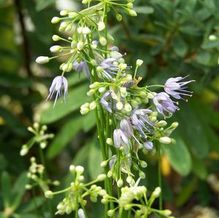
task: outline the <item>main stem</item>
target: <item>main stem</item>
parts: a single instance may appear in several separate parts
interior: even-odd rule
[[[158,184],[161,189],[162,190],[162,182],[161,167],[161,153],[160,144],[157,145],[158,157]],[[161,192],[161,193],[159,197],[159,209],[162,210],[162,191]]]

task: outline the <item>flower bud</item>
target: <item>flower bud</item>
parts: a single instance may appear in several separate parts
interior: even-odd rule
[[[101,87],[97,90],[101,93],[105,92],[106,88],[105,87]]]
[[[70,172],[74,172],[75,170],[75,166],[74,165],[70,165],[69,168]]]
[[[58,45],[53,45],[55,46],[50,47],[50,51],[53,53],[56,52],[60,52],[62,49],[62,47]]]
[[[98,22],[97,26],[98,24],[98,31],[101,31],[105,29],[105,23],[103,21],[99,21],[101,22]]]
[[[116,14],[116,19],[119,21],[121,21],[123,18],[121,14]]]
[[[61,10],[60,13],[61,16],[67,16],[68,15],[68,11],[66,10]]]
[[[137,14],[135,10],[131,9],[129,9],[128,12],[130,16],[137,16]]]
[[[21,149],[20,154],[21,156],[25,156],[28,152],[29,150],[27,146],[27,145],[23,145]]]
[[[51,21],[52,24],[56,24],[56,23],[60,22],[61,19],[58,17],[53,17]]]
[[[108,138],[107,137],[106,142],[108,145],[113,145],[113,141],[112,138]]]
[[[218,38],[216,36],[212,34],[213,35],[209,35],[208,39],[211,41],[214,41]]]
[[[48,198],[52,198],[53,196],[53,192],[49,190],[48,190],[44,192],[45,197]]]
[[[61,38],[57,35],[53,35],[52,38],[53,41],[59,41]]]
[[[107,165],[108,162],[106,161],[102,161],[100,165],[102,167],[108,166]]]
[[[33,187],[29,184],[26,184],[25,187],[26,190],[29,190]]]
[[[80,40],[77,44],[77,48],[78,50],[82,50],[84,46],[84,43],[81,41]]]
[[[73,67],[72,64],[67,63],[63,63],[65,64],[62,64],[60,68],[65,72],[70,72],[71,71]]]
[[[129,103],[125,103],[124,108],[125,111],[127,112],[131,112],[132,110],[132,108],[130,104]]]
[[[159,138],[159,142],[165,144],[170,144],[172,142],[171,138],[170,138],[166,136]]]
[[[107,43],[107,39],[105,37],[101,36],[99,39],[100,44],[103,46],[105,46]]]
[[[80,166],[76,166],[75,169],[77,173],[82,174],[84,171],[84,167],[79,165]]]
[[[98,175],[97,179],[98,181],[102,181],[105,180],[106,176],[105,174],[102,174]]]
[[[123,103],[122,102],[118,102],[116,103],[116,107],[118,110],[122,110],[123,108]]]
[[[107,215],[110,217],[114,216],[115,212],[115,210],[111,210],[113,209],[107,211]]]
[[[85,218],[85,214],[83,209],[81,207],[78,211],[78,218]]]
[[[90,33],[91,33],[91,32],[90,28],[86,27],[83,27],[82,32],[85,36],[86,35]]]
[[[96,107],[96,102],[94,101],[89,104],[89,108],[90,110],[94,110]]]
[[[75,18],[78,14],[79,13],[73,12],[69,12],[68,15],[70,18]]]
[[[154,191],[152,193],[152,197],[156,198],[160,196],[161,190],[161,188],[160,187],[156,187]]]
[[[36,61],[35,59],[36,63],[40,64],[44,64],[49,62],[49,57],[45,56],[41,56],[37,57]]]
[[[173,122],[170,127],[175,129],[176,128],[178,127],[179,123],[177,122]]]
[[[94,89],[99,87],[99,82],[95,82],[90,85],[89,84],[89,88]]]
[[[166,209],[162,211],[162,214],[166,216],[170,216],[172,213],[170,210]]]
[[[136,63],[137,66],[141,66],[143,64],[143,60],[139,59],[138,60],[137,58]]]
[[[167,125],[167,122],[164,120],[162,120],[158,122],[158,126],[161,127],[163,127]]]
[[[123,183],[123,180],[120,178],[117,182],[117,186],[120,187],[122,187]]]
[[[41,141],[40,146],[41,149],[45,149],[47,145],[47,143],[46,142],[42,142]]]

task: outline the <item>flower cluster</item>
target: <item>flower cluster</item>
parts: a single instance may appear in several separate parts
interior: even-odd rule
[[[98,196],[102,198],[101,202],[105,205],[108,216],[114,216],[118,209],[121,218],[123,210],[134,211],[136,217],[148,217],[151,213],[156,213],[164,217],[172,217],[169,210],[153,209],[152,204],[159,196],[161,191],[160,187],[156,188],[148,199],[146,186],[139,185],[140,179],[145,178],[144,168],[148,165],[139,153],[148,153],[152,150],[160,152],[158,143],[169,144],[175,141],[169,136],[178,125],[177,121],[169,125],[166,120],[176,112],[179,108],[178,100],[191,96],[191,92],[187,90],[187,85],[194,81],[181,77],[169,78],[164,85],[140,86],[142,78],[137,76],[139,68],[144,62],[140,59],[136,60],[135,66],[128,65],[125,60],[125,54],[121,53],[118,47],[113,46],[113,38],[107,30],[107,16],[110,11],[115,12],[117,20],[121,20],[124,12],[132,16],[137,16],[133,6],[133,0],[116,1],[112,0],[101,0],[96,3],[92,0],[83,0],[82,3],[88,6],[79,12],[72,12],[65,10],[60,12],[60,17],[54,17],[51,22],[55,24],[60,22],[59,31],[71,37],[64,38],[54,34],[52,38],[54,42],[62,41],[67,44],[63,46],[55,44],[49,50],[56,55],[51,57],[41,56],[36,59],[37,63],[44,64],[55,58],[59,58],[62,62],[60,65],[61,75],[54,78],[51,85],[47,99],[55,98],[54,105],[59,97],[63,94],[65,99],[68,89],[68,83],[64,73],[71,72],[84,73],[90,83],[87,95],[91,97],[91,102],[84,102],[79,111],[84,115],[95,109],[97,125],[97,132],[103,160],[101,165],[104,169],[105,173],[98,176],[95,180],[84,184],[84,167],[70,165],[70,172],[73,178],[71,184],[65,189],[55,192],[44,188],[45,196],[51,198],[57,194],[65,193],[63,200],[58,204],[56,214],[68,214],[74,211],[79,217],[86,217],[85,210],[88,195],[92,202],[96,202]],[[40,143],[45,141],[48,137],[43,134],[39,135],[38,131],[31,131],[36,133],[36,138]],[[112,192],[115,183],[119,191],[115,197]],[[104,180],[105,187],[97,186],[96,183]],[[22,151],[22,156],[27,152]],[[38,167],[32,167],[35,171]]]

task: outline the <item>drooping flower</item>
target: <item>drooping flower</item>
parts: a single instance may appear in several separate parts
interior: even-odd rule
[[[168,116],[175,112],[175,111],[179,109],[174,103],[171,99],[169,95],[168,94],[164,92],[159,92],[161,93],[158,93],[154,96],[153,101],[154,105],[155,105],[158,112],[164,116]]]
[[[120,128],[125,134],[128,138],[132,137],[133,135],[133,129],[131,123],[128,119],[122,119],[120,122]]]
[[[59,97],[63,94],[65,100],[66,94],[67,96],[68,87],[68,83],[67,79],[63,76],[56,76],[53,80],[51,85],[49,89],[49,94],[47,98],[47,100],[52,98],[55,92],[56,92],[54,104],[54,107],[58,98]]]
[[[84,61],[79,62],[75,61],[74,61],[73,65],[73,69],[78,72],[81,73],[82,71],[89,80],[90,77],[90,71],[88,66],[86,62]]]
[[[149,150],[153,149],[153,142],[150,141],[146,141],[143,145],[145,148]]]
[[[186,90],[187,88],[187,86],[186,85],[192,82],[194,82],[194,80],[184,81],[183,80],[187,77],[177,77],[173,78],[169,78],[166,82],[164,86],[164,88],[165,92],[176,99],[181,99],[183,95],[184,96],[191,96],[191,91]]]
[[[113,133],[114,146],[118,148],[120,148],[122,146],[127,145],[129,144],[129,140],[127,136],[125,134],[121,129],[115,129]]]
[[[138,109],[134,111],[131,117],[131,121],[133,126],[145,140],[147,137],[146,133],[151,133],[153,128],[153,123],[150,121],[148,116],[152,111],[148,109]]]
[[[111,96],[111,91],[106,91],[108,92],[105,92],[100,101],[100,102],[105,109],[109,112],[112,113],[112,109]]]

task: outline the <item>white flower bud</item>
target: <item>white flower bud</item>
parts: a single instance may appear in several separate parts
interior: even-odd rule
[[[80,110],[81,115],[83,115],[87,114],[90,110],[89,108],[81,107]]]
[[[84,43],[81,41],[80,40],[77,44],[77,48],[78,50],[82,50],[84,46]]]
[[[122,102],[118,102],[116,103],[116,107],[118,110],[122,110],[123,108],[123,103]]]
[[[108,162],[106,161],[102,161],[100,165],[102,167],[108,166],[107,165]]]
[[[178,127],[179,123],[177,122],[173,122],[170,127],[175,129],[176,128]]]
[[[108,138],[107,137],[106,142],[108,145],[113,145],[113,141],[112,138]]]
[[[120,92],[122,97],[126,97],[127,95],[127,91],[126,87],[120,87]]]
[[[82,174],[84,171],[84,167],[79,165],[80,166],[76,166],[75,169],[77,173]]]
[[[65,16],[68,15],[68,11],[66,10],[61,10],[60,13],[61,16]]]
[[[161,127],[163,127],[167,125],[167,122],[164,120],[162,120],[158,122],[158,126]]]
[[[117,182],[117,186],[120,187],[122,187],[123,183],[123,180],[120,178]]]
[[[21,156],[25,156],[28,152],[29,150],[27,146],[27,145],[23,145],[21,149],[20,154]]]
[[[26,184],[25,187],[25,189],[29,190],[33,187],[29,184]]]
[[[98,181],[102,181],[105,180],[106,176],[105,174],[102,174],[98,175],[97,179]]]
[[[112,171],[110,170],[109,172],[108,170],[107,177],[110,177],[108,178],[112,177]]]
[[[87,92],[87,96],[92,96],[96,91],[92,89]]]
[[[105,23],[103,21],[99,21],[101,22],[98,22],[97,26],[98,24],[98,31],[101,31],[105,29]]]
[[[214,41],[218,38],[216,36],[212,34],[213,35],[209,35],[209,39],[210,41]]]
[[[62,49],[62,47],[58,45],[53,45],[55,46],[50,47],[50,51],[54,53],[55,52],[60,52]]]
[[[45,149],[47,145],[47,143],[46,142],[42,142],[41,141],[40,146],[41,149]]]
[[[119,69],[124,70],[127,68],[127,64],[123,63],[119,64],[118,68],[119,66]]]
[[[116,211],[112,209],[107,211],[107,215],[110,217],[114,216],[115,212]]]
[[[57,35],[53,35],[52,38],[53,41],[59,41],[61,38]]]
[[[85,36],[86,35],[90,33],[91,33],[91,32],[90,28],[86,27],[83,27],[82,32]]]
[[[45,197],[48,198],[52,198],[53,196],[53,192],[49,190],[48,190],[44,192]]]
[[[70,165],[69,168],[70,171],[73,172],[75,171],[75,166],[74,165]]]
[[[137,66],[141,66],[143,64],[143,60],[139,59],[138,60],[137,58],[136,63]]]
[[[123,18],[121,14],[116,14],[116,19],[119,21],[121,21]]]
[[[101,87],[97,90],[101,93],[105,92],[106,88],[105,87]]]
[[[51,23],[55,24],[59,22],[60,22],[61,19],[58,17],[53,17],[51,21]]]
[[[163,214],[166,216],[170,216],[172,213],[170,210],[166,209],[162,211],[162,215]]]
[[[156,187],[152,194],[152,197],[156,198],[160,196],[161,190],[161,188],[160,187]]]
[[[137,16],[137,14],[135,10],[131,9],[129,9],[128,12],[130,16]]]
[[[165,144],[170,144],[172,142],[171,138],[170,138],[166,136],[159,138],[159,142]]]
[[[90,85],[89,84],[89,88],[94,89],[99,87],[99,82],[95,82]]]
[[[107,41],[105,37],[101,36],[99,39],[100,44],[103,46],[105,46],[107,43]]]
[[[68,63],[63,64],[61,65],[61,69],[65,72],[69,72],[73,69],[73,65]]]
[[[132,110],[132,108],[130,104],[129,103],[125,103],[124,110],[127,112],[131,112]]]
[[[37,57],[36,61],[35,59],[36,63],[40,64],[44,64],[49,62],[49,57],[45,56],[41,56]]]
[[[81,207],[78,211],[78,218],[85,218],[85,214],[83,209]]]
[[[78,14],[79,13],[73,12],[69,12],[68,15],[70,18],[75,18]]]
[[[89,108],[90,110],[94,110],[96,107],[97,106],[95,101],[94,101],[89,104]]]

